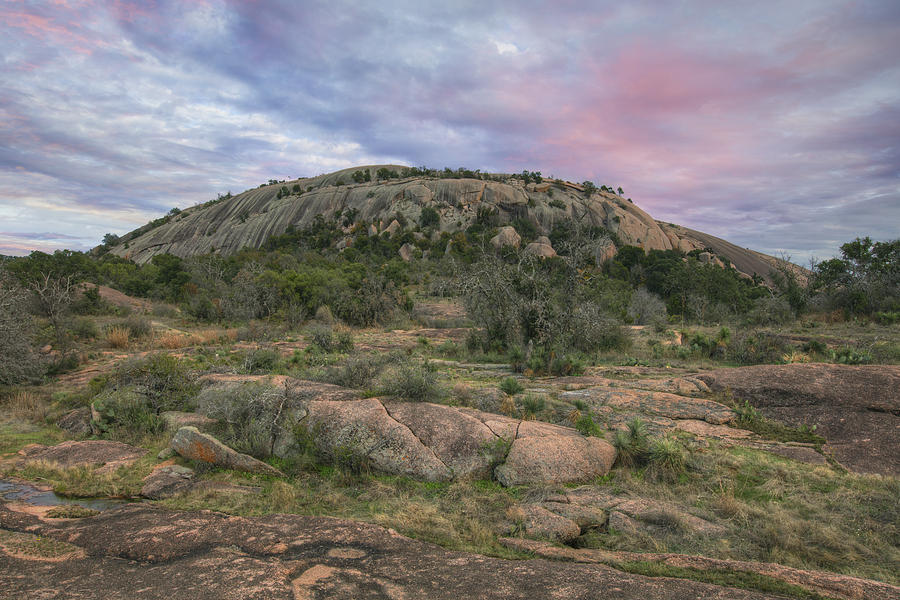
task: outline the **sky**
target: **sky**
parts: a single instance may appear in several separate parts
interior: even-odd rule
[[[378,1],[50,1],[0,0],[0,254],[91,248],[108,232],[122,234],[176,207],[183,208],[272,179],[291,179],[363,164],[393,163],[510,172],[539,169],[545,176],[623,187],[627,196],[656,219],[685,225],[800,264],[836,255],[840,244],[866,234],[878,240],[900,238],[900,4],[897,0],[681,1]]]

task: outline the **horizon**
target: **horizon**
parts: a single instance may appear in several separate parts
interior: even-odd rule
[[[787,255],[797,264],[838,255],[840,245],[860,236],[881,240],[898,238],[900,213],[900,4],[888,1],[795,2],[730,8],[702,0],[675,7],[648,2],[630,4],[571,2],[550,7],[456,3],[450,7],[395,2],[364,8],[348,3],[210,2],[14,3],[2,6],[3,85],[0,89],[0,255],[19,255],[65,248],[83,251],[100,244],[104,233],[124,234],[174,208],[194,206],[228,191],[239,193],[270,179],[292,179],[361,165],[395,163],[516,173],[526,169],[567,180],[619,187],[653,218],[692,228],[773,256]]]

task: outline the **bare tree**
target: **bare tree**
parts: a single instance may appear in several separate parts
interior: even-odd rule
[[[65,323],[78,289],[77,280],[74,275],[58,275],[42,272],[30,285],[30,289],[33,293],[39,309],[42,315],[48,318],[54,331],[58,349],[63,350],[66,345],[66,334]]]

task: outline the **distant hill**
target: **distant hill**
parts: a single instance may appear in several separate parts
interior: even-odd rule
[[[299,230],[313,223],[318,214],[328,217],[341,213],[348,244],[353,226],[364,223],[373,231],[383,232],[397,219],[397,226],[416,229],[423,220],[423,209],[436,231],[453,233],[465,229],[488,214],[497,225],[529,222],[539,234],[549,234],[555,225],[568,219],[608,229],[620,245],[633,245],[649,250],[711,251],[700,259],[734,268],[750,277],[755,273],[765,278],[779,262],[776,258],[745,249],[708,234],[655,220],[629,200],[609,190],[590,189],[573,182],[512,175],[444,171],[425,174],[401,165],[368,165],[341,170],[320,176],[273,183],[162,217],[122,237],[111,252],[143,264],[156,254],[169,253],[182,257],[213,252],[231,254],[245,247],[260,247],[272,236],[284,233],[291,226]]]

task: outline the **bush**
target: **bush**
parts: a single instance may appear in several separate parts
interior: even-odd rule
[[[142,338],[152,335],[152,325],[150,321],[144,318],[137,316],[131,316],[124,321],[123,325],[129,330],[130,334],[133,339]]]
[[[384,360],[376,356],[367,355],[348,358],[341,367],[331,370],[326,378],[329,383],[346,387],[358,389],[368,389],[372,387],[377,377],[383,368]]]
[[[100,333],[95,321],[89,317],[82,317],[75,320],[72,327],[72,334],[81,339],[94,339],[99,337]]]
[[[546,402],[543,397],[530,394],[523,396],[521,403],[523,415],[527,419],[533,419],[545,410],[546,406]]]
[[[285,457],[299,451],[296,433],[301,413],[298,409],[301,399],[289,388],[279,388],[257,383],[249,383],[238,386],[208,388],[199,394],[198,401],[200,412],[221,422],[217,433],[223,442],[238,451],[260,458],[267,458],[276,454]]]
[[[381,382],[381,394],[395,396],[408,401],[427,401],[435,399],[438,395],[437,379],[435,369],[428,361],[419,362],[411,360],[405,360],[387,371]]]
[[[524,389],[524,388],[515,377],[510,376],[501,381],[500,385],[500,389],[507,394],[512,396],[521,393]]]
[[[264,373],[273,371],[277,366],[280,361],[281,356],[277,350],[269,348],[257,348],[246,352],[243,357],[241,369],[244,373],[251,374],[260,372]]]
[[[156,414],[168,410],[190,410],[193,406],[197,385],[188,369],[176,357],[166,354],[151,354],[144,358],[132,359],[120,366],[113,375],[109,386],[113,389],[129,387],[146,399],[149,407]]]
[[[664,327],[667,317],[666,306],[662,299],[658,296],[646,290],[646,288],[640,288],[632,294],[632,298],[627,310],[627,314],[635,325],[652,325],[657,328]]]
[[[773,333],[762,331],[742,331],[734,336],[733,340],[728,346],[726,357],[743,364],[775,364],[780,363],[783,356],[790,351],[789,344],[781,337]]]
[[[595,422],[590,414],[582,414],[575,420],[575,427],[582,435],[599,437],[601,434],[599,426]]]
[[[324,352],[329,353],[334,351],[336,346],[332,328],[330,325],[317,324],[310,327],[308,331],[308,338],[311,344]]]
[[[686,470],[686,454],[684,446],[675,438],[667,436],[653,441],[650,445],[648,458],[649,462],[649,472],[652,477],[665,481],[673,481]]]
[[[647,433],[646,426],[641,419],[635,418],[627,423],[627,429],[624,431],[620,430],[616,432],[613,442],[613,444],[617,451],[617,461],[624,466],[640,466],[646,461],[649,449],[649,441]]]
[[[118,389],[109,389],[99,395],[93,402],[93,408],[92,412],[96,417],[92,424],[102,433],[110,434],[114,437],[124,437],[128,439],[145,434],[160,434],[165,428],[165,424],[159,416],[158,412],[151,403],[150,399],[135,386],[128,386]]]

